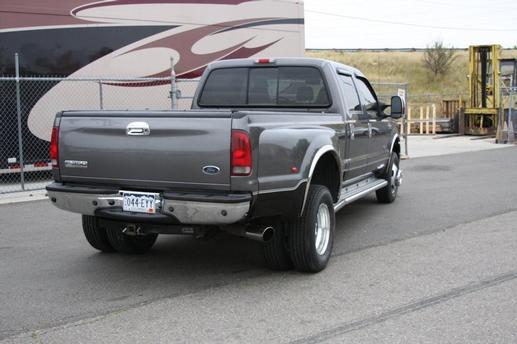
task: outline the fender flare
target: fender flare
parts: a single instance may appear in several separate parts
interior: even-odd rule
[[[318,162],[323,155],[331,151],[336,159],[337,154],[333,146],[329,145],[325,145],[318,149],[312,160],[311,164],[307,178],[306,191],[305,189],[304,197],[301,209],[300,216],[302,216],[305,208],[306,200],[307,202],[308,192],[310,187],[313,174]],[[336,161],[339,171],[339,175],[341,176],[341,165],[337,159]],[[339,180],[341,185],[341,178]]]
[[[397,132],[393,137],[390,150],[390,155],[387,166],[386,167],[386,171],[385,171],[387,174],[387,169],[388,169],[391,163],[391,157],[394,150],[395,144],[397,141],[398,139],[400,146],[400,136]],[[400,156],[399,157],[400,159]]]
[[[400,143],[400,138],[399,134],[395,134],[392,140],[391,146],[390,149],[390,154],[392,153],[395,146],[396,141],[399,140]]]

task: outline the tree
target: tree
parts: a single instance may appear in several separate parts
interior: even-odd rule
[[[431,71],[435,76],[442,75],[446,73],[456,58],[455,51],[451,48],[446,47],[442,41],[435,41],[430,46],[428,45],[424,52],[423,60],[425,67]]]

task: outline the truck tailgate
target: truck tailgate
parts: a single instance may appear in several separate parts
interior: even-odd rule
[[[162,112],[147,112],[143,115],[137,112],[64,112],[61,117],[59,133],[59,162],[62,181],[116,185],[123,187],[162,189],[174,188],[230,190],[230,180],[231,113],[212,111]]]

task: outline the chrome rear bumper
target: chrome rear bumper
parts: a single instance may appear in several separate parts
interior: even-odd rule
[[[199,201],[184,199],[177,200],[164,198],[163,195],[157,194],[155,203],[157,215],[166,216],[176,220],[181,224],[204,225],[226,225],[235,223],[245,218],[250,210],[251,199],[240,202],[215,202]],[[95,215],[103,210],[116,209],[122,210],[123,206],[123,199],[121,191],[113,191],[113,193],[95,193],[94,189],[87,190],[87,192],[80,192],[85,190],[84,189],[65,186],[57,183],[47,186],[48,196],[55,206],[64,210],[85,215]],[[142,214],[138,213],[123,212],[124,218],[131,218],[132,214],[140,219]],[[148,215],[149,219],[152,219],[153,215]]]

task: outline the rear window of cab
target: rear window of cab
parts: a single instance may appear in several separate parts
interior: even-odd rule
[[[314,67],[287,67],[280,67],[223,68],[212,70],[208,76],[198,100],[198,105],[202,107],[285,107],[294,108],[299,107],[303,108],[312,107],[327,107],[331,105],[328,91],[320,70]]]

